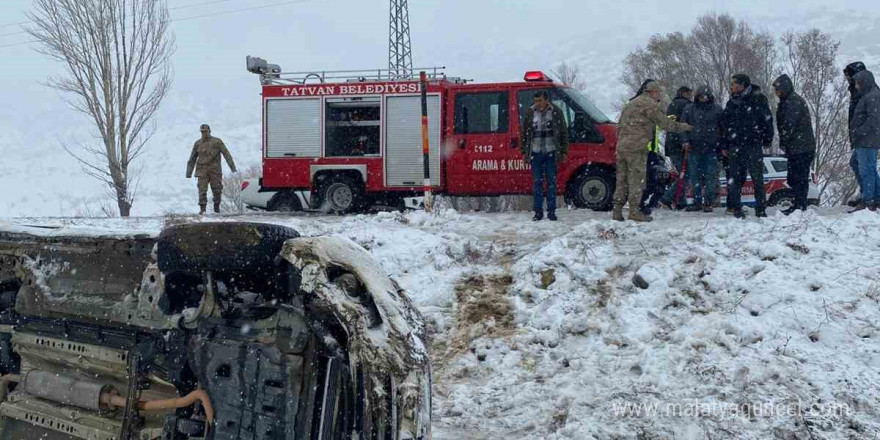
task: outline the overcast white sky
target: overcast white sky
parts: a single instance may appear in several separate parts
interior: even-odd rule
[[[622,58],[653,34],[689,30],[698,16],[708,12],[726,12],[750,21],[756,28],[778,32],[817,26],[841,40],[842,63],[860,58],[876,70],[880,70],[880,9],[876,0],[773,0],[704,1],[686,0],[643,1],[547,0],[412,0],[410,6],[414,63],[418,66],[446,65],[448,75],[483,81],[519,80],[525,70],[548,69],[567,59],[583,68],[591,96],[609,113],[624,91],[619,81]],[[388,0],[302,0],[298,3],[189,20],[185,18],[281,3],[286,0],[228,0],[198,7],[213,0],[169,0],[178,49],[174,58],[175,84],[158,117],[160,136],[186,150],[198,135],[197,126],[208,121],[220,137],[236,129],[242,138],[252,131],[255,145],[233,145],[239,152],[245,150],[258,161],[259,86],[257,78],[244,70],[245,55],[261,56],[289,71],[387,67]],[[27,35],[7,35],[22,31],[20,26],[3,26],[25,20],[31,0],[0,0],[0,163],[4,167],[22,167],[32,148],[57,156],[44,173],[67,166],[75,167],[60,147],[60,140],[89,136],[88,121],[70,110],[55,92],[40,84],[48,75],[62,73],[61,66],[35,51],[31,44],[15,45],[30,39]]]

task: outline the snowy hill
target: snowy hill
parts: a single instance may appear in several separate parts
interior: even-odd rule
[[[660,211],[652,224],[613,223],[604,212],[564,211],[559,222],[530,223],[528,214],[460,214],[452,211],[343,217],[254,217],[250,219],[291,225],[305,235],[340,234],[364,246],[408,292],[426,316],[434,333],[435,439],[871,439],[880,431],[880,254],[880,214],[867,212],[847,216],[839,210],[814,210],[786,218],[771,207],[769,219],[735,220],[718,212],[710,215]],[[163,222],[159,217],[129,220],[44,220],[39,223],[84,227],[109,232],[133,230],[157,233]]]
[[[74,122],[58,131],[49,118],[28,121],[26,126],[16,120],[0,119],[0,150],[4,171],[0,176],[0,217],[33,216],[76,216],[100,214],[100,204],[112,202],[104,196],[104,188],[94,179],[85,175],[76,161],[64,149],[65,144],[75,151],[80,144],[94,142],[94,135],[80,115],[61,105],[58,111],[70,116]],[[157,129],[148,148],[136,164],[142,171],[132,215],[150,215],[175,212],[197,212],[196,182],[185,178],[186,165],[193,143],[199,137],[198,126],[206,121],[214,127],[214,134],[224,140],[233,155],[239,170],[260,164],[260,102],[258,94],[247,102],[225,102],[217,108],[209,108],[180,94],[171,96],[156,122]]]

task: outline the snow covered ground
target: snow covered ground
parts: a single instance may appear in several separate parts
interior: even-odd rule
[[[394,213],[345,217],[309,217],[253,216],[247,219],[290,225],[305,235],[338,234],[352,239],[369,250],[387,272],[408,291],[432,325],[435,378],[435,439],[877,439],[880,433],[880,214],[865,212],[847,216],[840,210],[813,210],[786,218],[771,208],[770,218],[739,221],[720,214],[659,212],[655,223],[641,224],[610,222],[607,212],[563,211],[559,222],[532,223],[528,213],[461,214],[454,211]],[[11,220],[0,228],[22,227],[27,224],[64,226],[57,233],[76,230],[92,233],[159,233],[163,218],[144,218],[128,220],[51,219]]]

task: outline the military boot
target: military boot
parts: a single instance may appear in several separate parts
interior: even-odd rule
[[[623,221],[625,220],[622,212],[623,207],[620,205],[615,204],[613,207],[612,216],[612,220],[617,221]]]
[[[653,217],[645,214],[637,210],[634,210],[629,213],[629,220],[637,222],[649,222],[653,220]]]
[[[219,202],[215,202],[213,206],[213,209],[214,213],[220,213],[220,204]]]

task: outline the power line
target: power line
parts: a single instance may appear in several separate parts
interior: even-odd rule
[[[222,15],[245,12],[273,7],[309,2],[314,0],[292,0],[278,3],[263,5],[240,9],[199,15],[170,20],[171,23],[181,21],[185,21]],[[0,45],[0,48],[6,48],[30,44],[39,42],[39,39],[11,44]],[[218,3],[235,0],[219,0],[221,1],[207,2],[200,5],[202,5]],[[191,5],[186,7],[192,7],[197,5]],[[27,33],[25,32],[19,32],[18,34]],[[176,9],[180,9],[184,7],[179,7]]]
[[[2,45],[0,45],[0,48],[4,48],[13,47],[17,46],[30,44],[40,42],[37,40],[30,40],[32,41],[28,41],[10,44]]]
[[[0,25],[0,28],[15,26],[31,23],[30,21],[23,21],[25,22],[9,23]]]
[[[208,17],[210,17],[228,14],[244,12],[280,6],[308,2],[314,0],[295,0],[291,1],[277,3],[252,7],[235,10],[225,11],[194,16],[171,20],[173,22],[184,21]]]
[[[186,9],[203,6],[207,6],[222,3],[226,3],[232,1],[241,1],[239,0],[216,0],[212,1],[191,4],[176,6],[177,7],[168,8],[168,11],[172,11],[177,10]],[[31,21],[22,21],[24,22],[11,23],[0,25],[0,29],[1,28],[24,25],[34,23]],[[19,32],[10,33],[4,34],[0,34],[0,37],[7,36],[22,34],[26,33],[26,31],[21,31]]]
[[[20,31],[16,32],[3,34],[0,34],[0,37],[2,37],[18,35],[27,33],[27,31]],[[25,22],[28,23],[30,22]]]
[[[214,1],[206,2],[179,6],[167,9],[170,11],[190,8],[202,6],[206,6],[215,4],[228,2],[233,1],[240,1],[238,0],[216,0]]]

